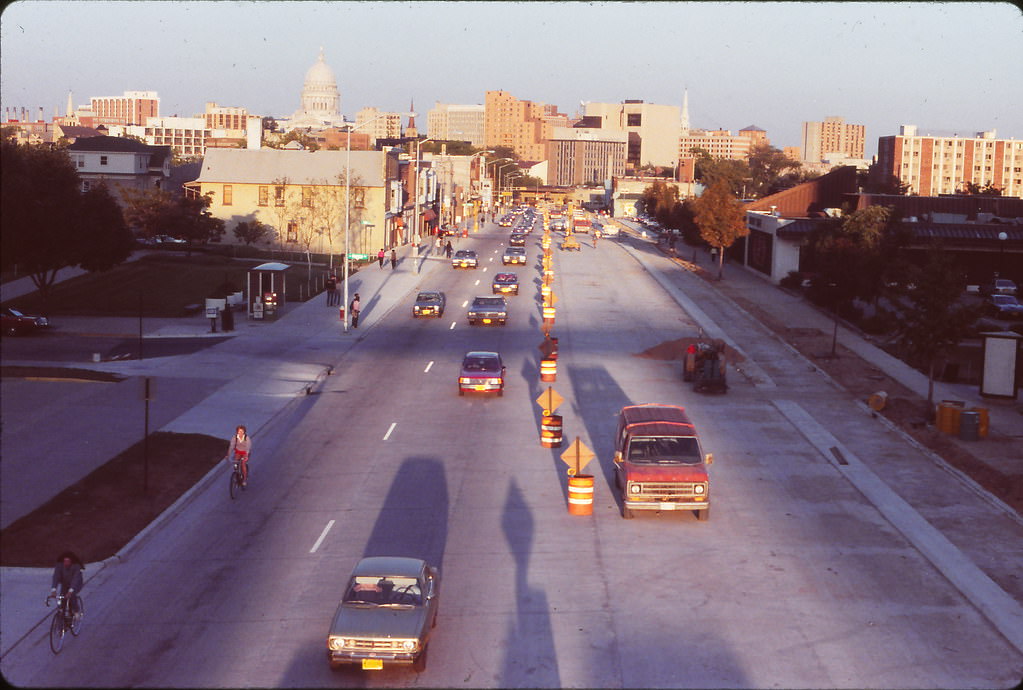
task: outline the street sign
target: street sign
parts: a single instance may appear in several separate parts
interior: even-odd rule
[[[569,466],[568,473],[571,476],[578,475],[582,470],[596,455],[576,437],[575,441],[571,444],[567,450],[561,455],[561,459]]]
[[[552,387],[548,386],[547,390],[540,395],[535,401],[541,406],[544,415],[550,415],[565,401]]]
[[[357,261],[365,261],[369,260],[369,254],[349,254],[348,257],[350,260]]]

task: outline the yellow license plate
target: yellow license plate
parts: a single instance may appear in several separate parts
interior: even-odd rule
[[[488,324],[492,322],[492,320],[487,318],[482,319],[482,321],[484,324]]]
[[[485,385],[475,385],[475,390],[479,391],[483,391],[487,390],[487,386]]]
[[[427,309],[422,309],[421,312],[423,314],[428,314],[432,313],[433,310],[429,308],[425,308]]]
[[[383,659],[364,659],[361,666],[363,670],[383,670]]]

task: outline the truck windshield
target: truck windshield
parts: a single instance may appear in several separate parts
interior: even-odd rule
[[[699,464],[702,460],[699,445],[695,437],[634,437],[629,443],[627,461],[639,464]]]

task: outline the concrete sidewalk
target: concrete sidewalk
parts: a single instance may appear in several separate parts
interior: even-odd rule
[[[417,260],[413,260],[411,247],[400,248],[397,268],[392,270],[388,261],[383,269],[371,264],[350,276],[349,298],[359,291],[363,307],[359,327],[344,334],[337,306],[327,306],[325,293],[303,303],[289,303],[275,321],[258,322],[239,317],[233,334],[209,334],[209,323],[202,317],[179,319],[143,319],[144,337],[230,335],[232,339],[188,355],[137,360],[75,363],[67,366],[106,371],[128,376],[207,377],[223,383],[212,393],[158,430],[186,433],[199,433],[227,438],[236,424],[245,423],[255,437],[280,413],[322,381],[364,333],[387,314],[436,269],[450,265],[431,245],[424,244]],[[41,605],[49,589],[50,569],[39,568],[0,568],[0,658],[53,614]],[[129,318],[69,319],[61,321],[77,331],[138,335],[138,320]],[[155,530],[222,470],[216,467],[111,560],[123,556]],[[90,563],[87,568],[87,582],[101,571],[106,563]],[[8,365],[52,365],[48,362],[8,361]],[[113,457],[107,454],[90,460],[96,467]],[[5,454],[18,452],[5,444]],[[54,486],[52,496],[66,487]],[[459,239],[459,244],[471,243],[471,239]],[[125,449],[135,442],[125,440]]]

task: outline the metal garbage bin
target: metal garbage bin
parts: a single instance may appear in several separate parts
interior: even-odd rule
[[[980,413],[974,410],[963,410],[960,414],[959,436],[961,440],[972,441],[979,440],[980,417]]]

